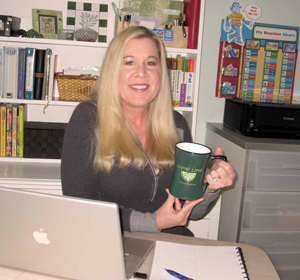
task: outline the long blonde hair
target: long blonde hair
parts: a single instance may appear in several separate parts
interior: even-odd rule
[[[102,65],[101,74],[96,89],[91,95],[92,99],[97,103],[97,119],[95,129],[95,148],[94,167],[96,171],[103,171],[109,173],[112,169],[114,165],[121,168],[130,165],[140,169],[147,165],[149,159],[155,168],[168,168],[173,166],[174,162],[175,144],[179,140],[177,135],[174,121],[169,79],[167,69],[165,51],[162,42],[151,32],[147,28],[139,26],[134,26],[126,28],[117,34],[111,42],[108,48]],[[129,40],[135,38],[149,38],[155,43],[158,49],[161,66],[161,85],[159,93],[149,105],[149,112],[146,130],[146,138],[147,146],[145,151],[136,136],[132,124],[125,114],[120,101],[118,82],[119,72],[122,66],[124,49]]]

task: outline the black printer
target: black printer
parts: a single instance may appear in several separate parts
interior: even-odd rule
[[[223,125],[228,128],[247,136],[254,137],[275,138],[296,139],[300,139],[300,105],[294,104],[282,104],[254,102],[229,98],[225,100],[225,108],[224,112]]]

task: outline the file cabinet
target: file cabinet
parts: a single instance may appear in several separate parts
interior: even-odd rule
[[[222,192],[218,240],[246,243],[259,247],[267,253],[282,280],[298,280],[300,273],[300,140],[252,138],[243,136],[226,128],[221,124],[215,124],[209,123],[207,127],[206,144],[214,149],[220,145],[229,161],[235,168],[237,172],[237,179],[233,187]]]

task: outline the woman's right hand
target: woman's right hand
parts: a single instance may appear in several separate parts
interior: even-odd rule
[[[185,201],[185,202],[182,207],[179,199],[170,194],[169,189],[166,189],[167,194],[168,192],[168,197],[164,204],[157,210],[156,215],[157,228],[160,230],[169,228],[177,226],[182,226],[186,225],[189,216],[194,206],[203,201],[205,199],[201,198],[197,200],[189,201]],[[174,206],[175,203],[175,208]]]

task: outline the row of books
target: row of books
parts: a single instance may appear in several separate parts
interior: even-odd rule
[[[0,121],[0,157],[24,157],[24,105],[10,104],[1,104],[0,107],[1,120]]]
[[[39,100],[52,100],[54,84],[54,74],[57,62],[57,55],[53,54],[51,49],[39,49],[30,47],[22,48],[6,46],[0,48],[0,98]]]
[[[173,107],[191,107],[192,103],[194,87],[195,71],[195,59],[190,59],[183,57],[179,57],[173,58],[167,58],[167,65],[169,73],[170,82],[173,101]]]

